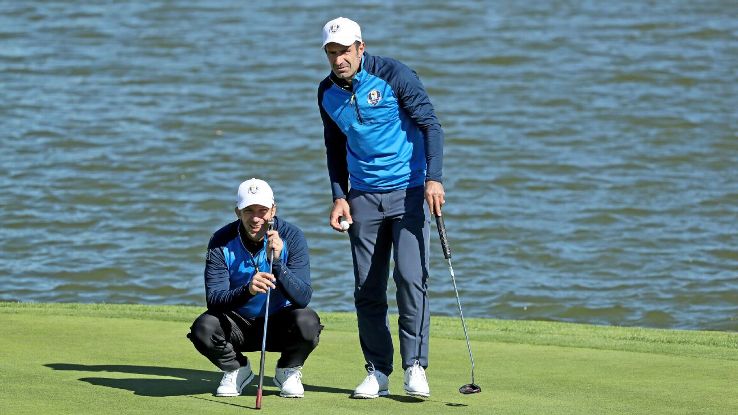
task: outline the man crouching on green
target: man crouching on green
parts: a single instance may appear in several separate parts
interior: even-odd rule
[[[299,228],[276,216],[276,206],[271,188],[265,181],[253,178],[240,183],[235,211],[238,220],[226,225],[213,234],[208,245],[204,272],[207,310],[195,320],[188,335],[198,351],[225,373],[216,392],[216,396],[238,396],[254,377],[249,360],[241,353],[261,350],[264,327],[267,290],[271,288],[267,328],[266,351],[281,352],[273,381],[280,389],[280,397],[304,397],[304,388],[301,381],[301,369],[308,356],[317,347],[322,326],[317,312],[307,307],[312,295],[308,248],[303,232]],[[273,252],[272,273],[268,273]],[[273,220],[273,229],[267,225]]]

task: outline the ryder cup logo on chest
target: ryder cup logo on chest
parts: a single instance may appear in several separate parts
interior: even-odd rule
[[[367,96],[367,103],[373,106],[377,105],[382,99],[382,96],[379,90],[374,89],[369,92]]]

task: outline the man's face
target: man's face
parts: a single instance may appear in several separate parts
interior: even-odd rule
[[[325,46],[325,52],[333,73],[339,78],[350,81],[358,71],[360,66],[361,60],[364,50],[364,42],[355,43],[349,46],[344,46],[337,43],[330,43]]]
[[[246,207],[240,210],[236,209],[236,215],[242,222],[248,238],[253,241],[257,242],[262,240],[268,228],[267,222],[276,214],[276,205],[270,208],[255,204]]]

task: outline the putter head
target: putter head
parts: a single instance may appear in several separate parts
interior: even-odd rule
[[[462,394],[472,394],[479,393],[481,392],[481,388],[480,386],[473,383],[469,384],[466,384],[459,388],[459,392]]]

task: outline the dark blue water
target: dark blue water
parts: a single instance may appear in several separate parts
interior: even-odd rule
[[[427,87],[445,129],[446,220],[464,312],[467,316],[697,329],[738,330],[738,8],[731,1],[595,2],[458,2],[424,1],[367,3],[338,12],[332,2],[282,2],[278,5],[254,5],[225,0],[204,2],[110,2],[93,5],[70,1],[0,2],[0,300],[204,305],[202,271],[209,234],[234,217],[232,210],[237,184],[253,175],[267,179],[275,189],[280,216],[304,228],[311,250],[315,309],[329,311],[353,311],[351,259],[347,239],[327,228],[330,198],[320,120],[316,104],[317,84],[330,70],[319,45],[322,23],[341,14],[360,22],[369,53],[395,57],[415,68]],[[449,273],[438,243],[432,259],[432,313],[439,315],[457,314]]]

